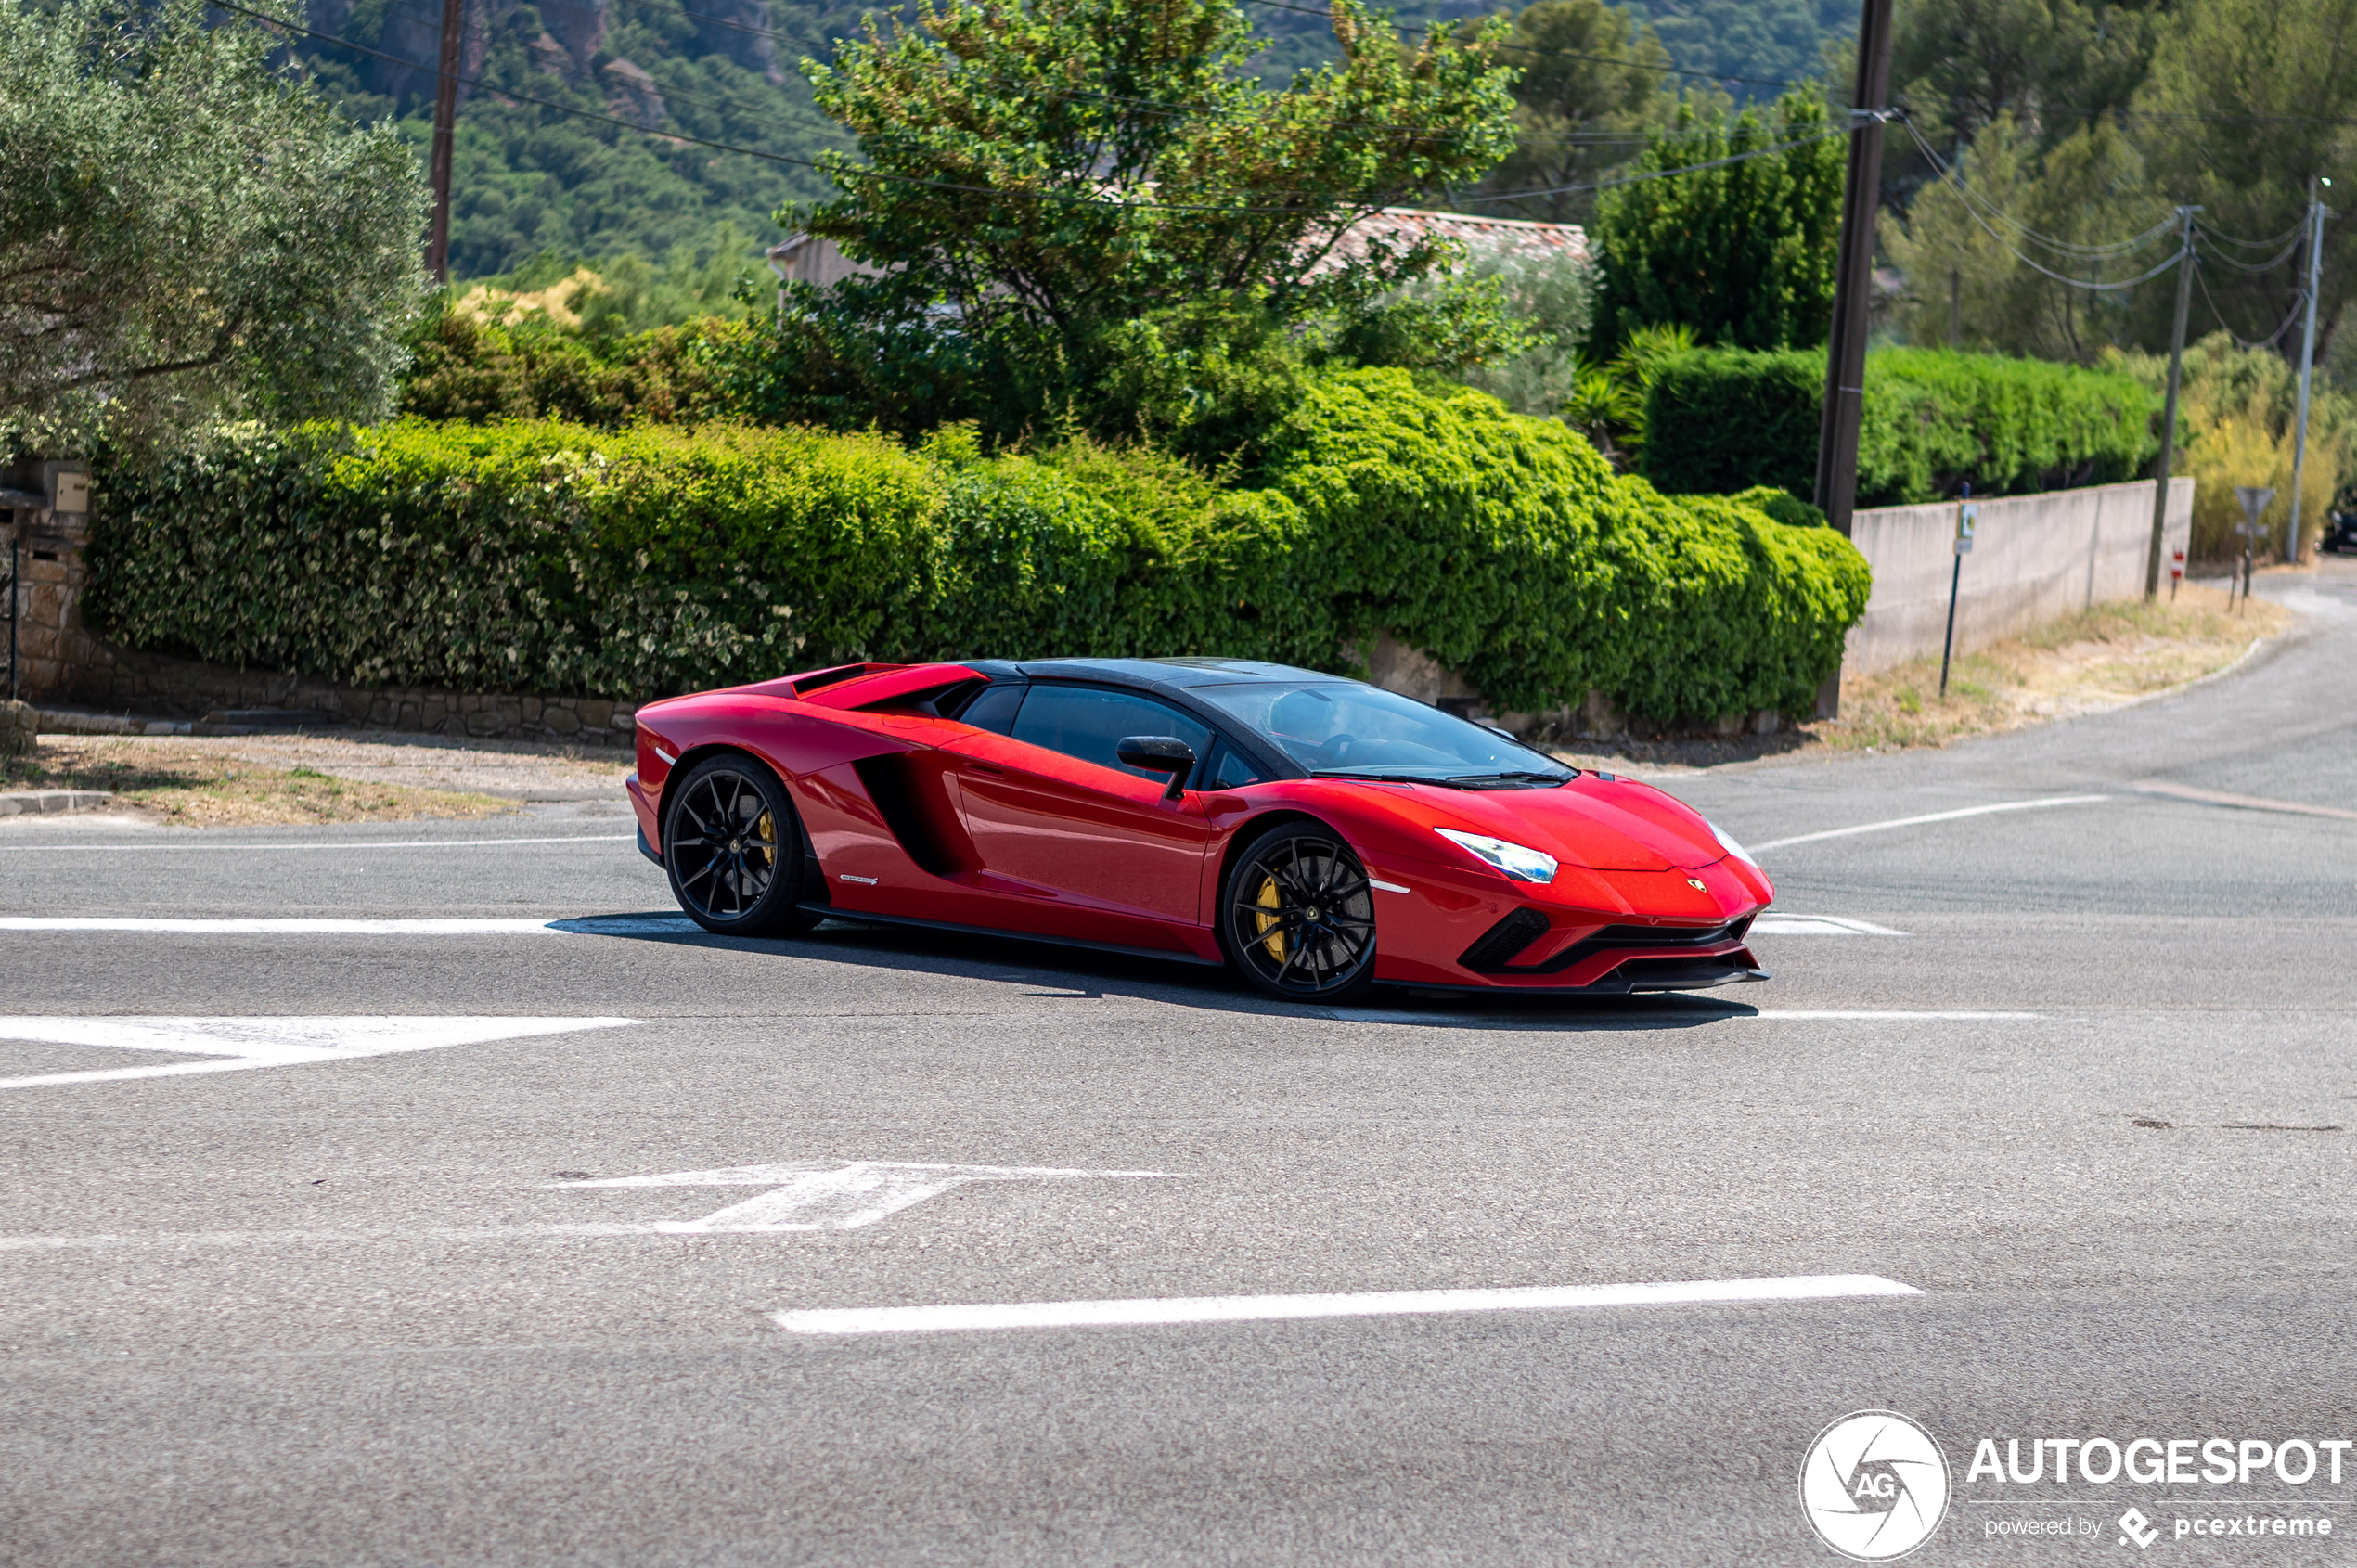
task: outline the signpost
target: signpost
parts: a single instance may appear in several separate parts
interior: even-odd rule
[[[2250,594],[2254,548],[2258,540],[2267,536],[2269,531],[2261,527],[2258,520],[2276,493],[2273,488],[2258,486],[2235,486],[2235,493],[2246,514],[2247,522],[2237,525],[2236,533],[2244,538],[2242,556],[2242,597],[2246,606]]]
[[[1963,556],[1972,551],[1977,522],[1977,508],[1970,499],[1970,484],[1963,484],[1953,546],[1954,562],[1951,571],[1951,586],[1943,651],[1939,695],[1943,700],[1948,686]]]

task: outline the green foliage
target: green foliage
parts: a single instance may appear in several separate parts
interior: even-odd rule
[[[1859,454],[1858,503],[1872,506],[1927,501],[1954,494],[1964,481],[1979,495],[2018,494],[2134,479],[2157,450],[2158,397],[2132,376],[1997,356],[1890,348],[1869,354]],[[1643,471],[1671,492],[1718,492],[1767,483],[1804,496],[1813,490],[1825,370],[1823,352],[1702,350],[1670,359],[1661,367],[1649,392]]]
[[[1457,371],[1454,379],[1495,396],[1514,412],[1541,417],[1556,416],[1575,394],[1579,352],[1589,334],[1592,311],[1594,268],[1587,259],[1564,250],[1515,248],[1502,244],[1475,251],[1453,271],[1449,281],[1465,287],[1493,283],[1501,291],[1504,320],[1527,337],[1529,345],[1517,353],[1485,353],[1481,362]]]
[[[71,450],[104,439],[149,440],[209,415],[288,418],[380,413],[391,394],[400,332],[424,292],[414,240],[423,222],[423,186],[409,152],[389,133],[353,130],[316,91],[269,67],[275,39],[234,15],[212,27],[194,0],[141,10],[93,0],[0,2],[0,442]]]
[[[1756,350],[1820,344],[1829,329],[1845,153],[1821,100],[1797,90],[1765,113],[1748,109],[1729,127],[1703,123],[1691,104],[1681,109],[1676,129],[1656,138],[1634,167],[1640,172],[1703,164],[1787,144],[1786,148],[1718,168],[1626,184],[1600,199],[1596,226],[1602,277],[1595,334],[1607,346],[1645,325],[1683,323],[1705,343]]]
[[[1484,183],[1487,195],[1540,190],[1546,194],[1485,204],[1486,208],[1523,218],[1552,222],[1582,222],[1593,212],[1595,182],[1628,161],[1643,133],[1667,128],[1678,110],[1668,55],[1655,33],[1636,13],[1596,0],[1539,0],[1515,16],[1512,34],[1500,45],[1500,58],[1520,71],[1513,84],[1516,149]]]
[[[2196,560],[2238,558],[2245,540],[2235,530],[2246,518],[2235,491],[2238,485],[2262,485],[2277,493],[2261,515],[2273,553],[2280,554],[2293,487],[2298,405],[2296,369],[2278,353],[2239,347],[2222,331],[2188,345],[2182,366],[2179,440],[2173,458],[2174,472],[2196,481],[2190,552]],[[2357,477],[2357,401],[2319,376],[2312,384],[2306,458],[2301,471],[2303,547],[2321,533],[2338,493]],[[2105,355],[2105,367],[2133,377],[2157,399],[2163,394],[2168,364],[2165,355],[2113,353]]]
[[[712,317],[630,335],[610,329],[569,330],[542,315],[529,316],[509,327],[446,303],[421,319],[406,341],[413,361],[401,392],[400,412],[436,420],[557,418],[607,429],[639,421],[668,423],[695,422],[728,412],[730,392],[725,377],[748,330],[741,325]]]
[[[1353,0],[1336,0],[1337,62],[1272,92],[1243,72],[1249,26],[1230,0],[948,0],[842,45],[831,65],[811,67],[819,106],[857,135],[864,161],[825,160],[841,196],[779,219],[828,240],[873,271],[826,289],[794,285],[756,380],[761,417],[912,431],[971,418],[997,440],[1067,427],[1117,436],[1168,429],[1159,392],[1179,385],[1192,400],[1230,366],[1336,357],[1454,368],[1519,350],[1494,288],[1452,288],[1428,299],[1399,292],[1449,259],[1438,241],[1348,235],[1351,224],[1381,208],[1475,179],[1510,147],[1506,71],[1445,25],[1412,47]],[[1189,424],[1250,422],[1250,409],[1191,417]]]
[[[1407,372],[1358,370],[1314,377],[1245,488],[1222,489],[1167,454],[1071,440],[987,457],[971,427],[946,426],[912,451],[885,436],[715,427],[599,432],[555,423],[308,428],[107,476],[93,557],[92,621],[128,645],[364,681],[650,695],[766,676],[843,657],[1220,653],[1348,669],[1350,646],[1384,627],[1462,670],[1506,708],[1535,712],[1576,703],[1599,688],[1632,713],[1663,718],[1807,706],[1867,597],[1864,561],[1831,530],[1779,523],[1753,499],[1679,500],[1612,472],[1578,436],[1462,389],[1429,390]]]

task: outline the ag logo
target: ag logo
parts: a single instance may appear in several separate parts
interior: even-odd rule
[[[1912,1551],[1932,1535],[1944,1516],[1951,1482],[1944,1456],[1926,1430],[1909,1418],[1890,1411],[1868,1410],[1839,1418],[1818,1434],[1804,1459],[1799,1487],[1803,1511],[1819,1537],[1841,1554],[1862,1562],[1896,1559]]]

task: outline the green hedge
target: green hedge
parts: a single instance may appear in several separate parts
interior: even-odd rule
[[[1829,529],[1775,521],[1766,497],[1665,498],[1642,480],[1617,477],[1578,435],[1462,389],[1429,390],[1400,371],[1350,371],[1314,382],[1248,486],[1222,490],[1166,456],[1080,443],[986,457],[955,427],[911,450],[886,437],[717,427],[599,431],[554,423],[316,427],[107,476],[91,556],[93,623],[127,646],[363,682],[648,696],[764,677],[842,658],[1224,653],[1346,670],[1350,647],[1382,626],[1464,673],[1501,708],[1530,712],[1578,703],[1592,688],[1638,715],[1669,719],[1808,706],[1868,595],[1864,560]]]
[[[1954,495],[1964,481],[1983,495],[2020,494],[2134,479],[2157,451],[2158,398],[2130,376],[2039,361],[1929,350],[1888,349],[1869,354],[1860,443],[1857,504],[1867,507],[1928,501]],[[1705,349],[1666,361],[1647,392],[1642,466],[1648,478],[1670,493],[1718,493],[1770,484],[1804,497],[1813,491],[1825,371],[1823,352]]]

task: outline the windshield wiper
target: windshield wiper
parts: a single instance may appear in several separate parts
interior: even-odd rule
[[[1370,770],[1331,769],[1312,769],[1311,777],[1356,779],[1369,781],[1434,785],[1444,787],[1458,787],[1452,779],[1418,775],[1381,772]]]
[[[1479,775],[1456,776],[1445,781],[1460,787],[1478,787],[1486,784],[1537,781],[1551,785],[1560,785],[1577,774],[1560,774],[1529,770],[1518,770]]]

